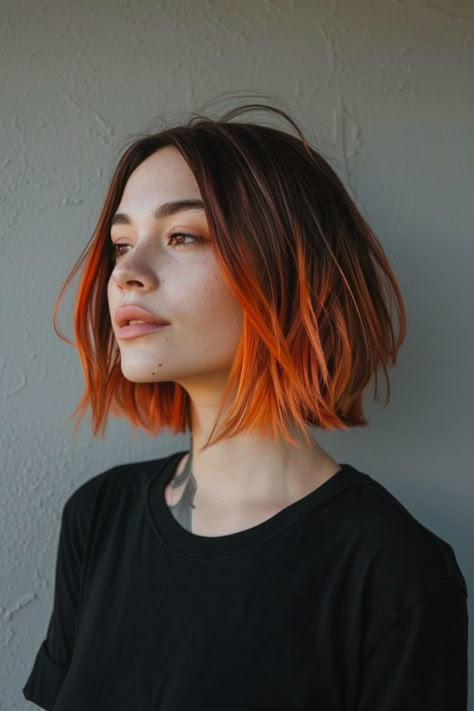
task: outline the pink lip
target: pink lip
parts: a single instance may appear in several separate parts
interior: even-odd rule
[[[132,324],[125,326],[119,328],[116,334],[119,339],[126,340],[135,338],[159,331],[169,326],[171,324],[143,323],[139,323],[135,324]]]
[[[141,307],[129,304],[118,307],[115,313],[114,318],[115,322],[119,329],[116,334],[118,338],[125,340],[142,336],[161,330],[171,324],[164,319],[147,311]],[[130,320],[138,320],[146,322],[130,324]]]

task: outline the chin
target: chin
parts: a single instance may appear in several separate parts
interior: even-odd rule
[[[140,366],[126,366],[123,363],[121,368],[123,377],[127,380],[134,383],[148,383],[159,382],[164,380],[160,372],[163,369],[155,365],[155,367],[151,366],[146,367]]]

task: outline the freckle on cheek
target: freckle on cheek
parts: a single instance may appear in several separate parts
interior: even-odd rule
[[[160,363],[159,362],[158,367],[162,367],[162,363]]]

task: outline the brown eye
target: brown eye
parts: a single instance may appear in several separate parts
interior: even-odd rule
[[[117,260],[121,256],[126,253],[130,245],[118,243],[112,243],[110,247],[110,256],[113,260]]]
[[[175,246],[181,246],[185,247],[194,245],[195,244],[204,244],[207,240],[197,235],[189,233],[181,232],[170,234],[168,238],[170,240],[175,240]],[[188,239],[192,241],[183,241]]]

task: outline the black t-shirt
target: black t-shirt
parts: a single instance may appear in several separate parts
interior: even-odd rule
[[[68,499],[63,510],[57,560],[54,604],[47,632],[23,691],[25,697],[47,710],[66,711],[465,711],[467,703],[467,589],[451,547],[421,524],[380,484],[348,463],[315,490],[262,523],[243,531],[218,537],[198,536],[179,526],[164,499],[164,489],[185,450],[160,460],[118,466],[83,483]]]

